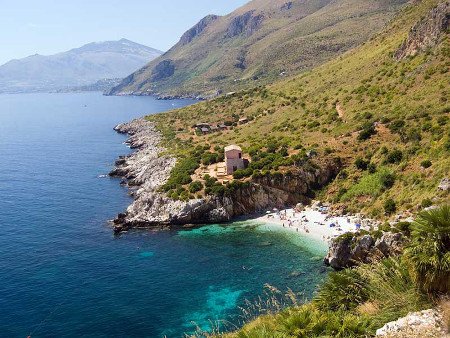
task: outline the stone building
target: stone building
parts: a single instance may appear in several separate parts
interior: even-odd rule
[[[226,169],[227,175],[232,175],[236,170],[245,168],[245,162],[242,156],[242,150],[239,146],[235,145],[231,145],[226,147],[225,148],[225,159]]]

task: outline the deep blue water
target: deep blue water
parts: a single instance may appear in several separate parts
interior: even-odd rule
[[[192,103],[188,101],[158,101],[148,97],[104,97],[97,93],[83,94],[52,94],[0,95],[0,337],[94,337],[182,337],[184,332],[193,332],[192,321],[207,330],[211,319],[237,321],[238,307],[262,294],[265,282],[285,291],[287,287],[310,295],[324,274],[321,262],[323,246],[292,234],[272,231],[249,223],[233,223],[227,227],[214,225],[191,231],[152,232],[148,231],[132,232],[115,239],[107,221],[126,208],[130,201],[125,188],[120,187],[117,180],[101,177],[110,170],[116,157],[129,151],[122,143],[126,138],[112,131],[113,125],[146,114],[162,111]]]

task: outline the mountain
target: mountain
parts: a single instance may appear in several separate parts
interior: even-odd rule
[[[151,60],[161,55],[161,51],[124,39],[117,41],[94,42],[62,53],[46,56],[36,54],[22,59],[10,61],[0,67],[0,92],[14,92],[50,91],[90,85],[102,79],[122,78],[144,65]]]
[[[283,76],[294,74],[313,67],[326,61],[363,42],[386,24],[407,0],[377,0],[371,1],[349,0],[254,0],[226,16],[209,15],[183,34],[179,42],[166,53],[126,78],[121,84],[113,89],[109,94],[133,94],[140,95],[159,93],[167,95],[215,95],[218,91],[227,92],[271,82]]]
[[[383,30],[361,45],[305,73],[265,86],[260,86],[220,97],[167,113],[148,116],[147,119],[154,122],[165,138],[163,145],[180,159],[179,165],[185,164],[187,159],[200,166],[203,159],[217,158],[225,145],[236,144],[242,147],[246,157],[251,159],[249,168],[234,178],[258,181],[263,177],[277,179],[285,176],[288,183],[291,174],[298,172],[308,157],[322,161],[337,159],[342,163],[342,170],[335,180],[320,192],[319,199],[331,202],[339,211],[364,214],[371,217],[385,220],[397,213],[409,215],[427,206],[450,202],[449,188],[450,168],[450,114],[449,79],[450,41],[449,36],[450,1],[424,0],[411,2]],[[196,133],[193,127],[200,123],[214,126],[226,123],[229,130],[212,130],[208,134]],[[198,150],[207,149],[205,155],[198,156]],[[239,123],[244,118],[248,123]],[[174,169],[173,175],[181,172]],[[178,194],[184,190],[176,189]]]

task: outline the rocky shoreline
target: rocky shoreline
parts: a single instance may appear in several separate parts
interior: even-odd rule
[[[116,162],[115,169],[110,172],[109,176],[121,178],[123,185],[127,185],[134,200],[127,210],[116,217],[113,221],[115,233],[119,233],[135,228],[161,228],[173,226],[183,226],[201,224],[226,222],[238,217],[253,214],[264,211],[268,208],[282,208],[300,202],[308,202],[313,190],[330,182],[339,172],[341,165],[338,160],[325,163],[318,168],[299,168],[297,172],[287,176],[263,177],[224,196],[216,196],[210,195],[203,198],[186,201],[172,200],[159,190],[168,178],[177,159],[167,155],[159,155],[165,150],[160,146],[161,136],[153,124],[142,118],[126,123],[117,125],[114,129],[117,133],[127,134],[131,137],[125,142],[136,151],[127,156],[121,156]]]

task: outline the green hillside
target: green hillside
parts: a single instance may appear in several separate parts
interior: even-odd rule
[[[425,206],[449,200],[447,191],[438,191],[439,181],[449,175],[450,162],[449,99],[449,83],[450,49],[448,35],[448,3],[443,2],[440,8],[441,16],[431,15],[430,11],[439,1],[425,0],[406,7],[385,30],[359,47],[309,72],[266,87],[258,87],[167,113],[148,117],[163,132],[168,150],[180,158],[172,176],[172,182],[177,185],[176,173],[186,168],[198,166],[202,158],[204,163],[217,160],[223,146],[234,143],[241,145],[251,160],[251,169],[237,173],[236,178],[247,180],[259,175],[286,174],[302,162],[309,150],[315,150],[317,158],[340,157],[346,166],[334,182],[321,192],[321,198],[353,212],[362,212],[374,217],[383,218],[402,210],[416,211]],[[198,136],[191,127],[200,122],[232,124],[229,130]],[[178,192],[167,189],[176,198],[189,196],[186,186],[178,186]],[[250,122],[241,126],[236,122],[246,116]],[[397,60],[402,51],[414,54]],[[418,25],[415,35],[408,34],[414,25]],[[443,14],[444,21],[436,22]],[[201,193],[214,193],[210,189]],[[400,48],[409,35],[408,42]],[[423,29],[426,38],[420,36]]]
[[[117,87],[112,90],[110,94],[140,94],[161,93],[165,95],[214,95],[218,92],[230,92],[265,84],[316,66],[358,45],[383,27],[407,0],[379,0],[369,1],[347,0],[308,0],[304,1],[270,0],[255,0],[224,17],[209,15],[185,33],[177,44],[166,53],[143,68],[128,77]]]

